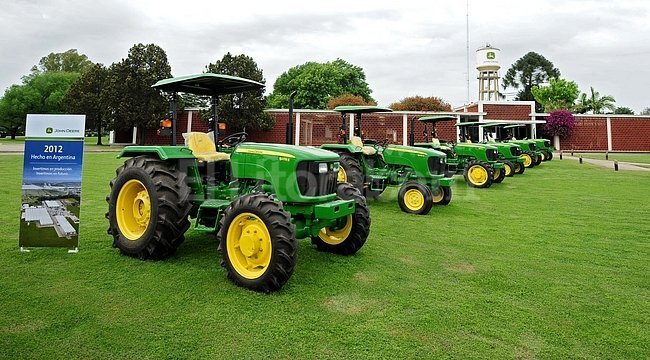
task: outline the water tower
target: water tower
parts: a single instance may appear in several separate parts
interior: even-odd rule
[[[487,45],[477,50],[476,54],[479,85],[479,92],[478,101],[494,101],[499,100],[499,75],[500,63],[499,65],[500,50],[491,46],[489,43]]]

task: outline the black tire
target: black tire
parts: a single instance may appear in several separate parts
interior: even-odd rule
[[[536,158],[532,153],[525,151],[523,151],[521,156],[523,157],[528,156],[530,159],[530,166],[524,166],[528,168],[532,168],[535,166],[535,162]]]
[[[290,278],[295,266],[298,246],[295,236],[295,227],[291,222],[291,215],[283,209],[282,203],[275,201],[265,194],[259,193],[253,193],[235,199],[225,211],[220,221],[220,229],[217,235],[219,243],[219,250],[222,255],[221,265],[226,269],[228,278],[238,285],[256,291],[266,293],[279,290]],[[235,254],[229,254],[228,239],[228,233],[235,218],[243,213],[250,213],[264,224],[268,232],[271,244],[270,261],[264,272],[255,278],[248,278],[241,274],[232,263],[229,255],[236,256]]]
[[[494,171],[492,167],[488,164],[478,160],[473,160],[468,162],[464,170],[463,174],[466,182],[468,186],[478,188],[489,188],[492,184],[494,177]],[[475,183],[470,179],[469,174],[470,169],[476,166],[482,167],[487,173],[487,178],[484,182],[480,183]]]
[[[340,155],[340,165],[344,170],[348,179],[345,182],[352,184],[356,188],[363,192],[364,188],[364,174],[358,159],[357,159],[352,155],[343,151]]]
[[[546,153],[546,160],[544,161],[549,161],[553,159],[553,154],[552,152],[547,150]]]
[[[448,205],[450,202],[452,198],[452,191],[451,187],[447,186],[440,186],[440,190],[442,193],[437,196],[433,195],[433,204],[436,205]]]
[[[535,166],[537,166],[541,164],[542,162],[542,156],[540,155],[535,155]]]
[[[351,184],[347,183],[339,183],[336,190],[337,196],[341,199],[346,200],[355,199],[355,211],[352,215],[352,226],[350,232],[346,238],[339,243],[335,244],[327,243],[320,236],[312,237],[312,243],[316,246],[317,250],[342,255],[354,255],[364,245],[370,232],[370,228],[371,220],[369,210],[367,206],[366,200],[358,189]]]
[[[504,172],[506,177],[513,177],[515,173],[515,167],[516,167],[511,161],[505,160],[501,162],[505,163],[504,164]]]
[[[401,210],[407,213],[422,215],[425,215],[429,213],[433,205],[433,195],[430,188],[416,181],[408,181],[401,186],[398,195],[398,202]],[[416,195],[418,191],[422,198],[422,204],[419,204],[419,207],[407,206],[408,199],[406,199],[407,194],[410,190],[414,190]]]
[[[504,180],[506,176],[505,173],[505,169],[493,169],[493,183],[500,183]]]
[[[172,255],[184,240],[184,234],[190,227],[189,215],[192,207],[189,197],[191,192],[186,182],[186,174],[177,168],[177,163],[146,156],[139,156],[125,161],[124,165],[116,169],[116,177],[110,183],[111,190],[106,199],[109,207],[106,217],[109,222],[108,234],[113,236],[113,246],[119,249],[123,254],[144,260],[149,259],[157,260],[167,258]],[[117,199],[124,185],[131,180],[136,180],[140,182],[148,194],[150,203],[150,214],[148,223],[142,235],[135,239],[128,239],[118,225],[117,216]]]
[[[519,175],[523,174],[525,170],[525,166],[520,162],[516,162],[515,165],[515,173]]]

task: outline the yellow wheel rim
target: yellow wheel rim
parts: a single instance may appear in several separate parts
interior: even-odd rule
[[[425,202],[424,195],[417,189],[411,189],[406,191],[404,195],[404,203],[407,208],[412,211],[419,211],[423,207]]]
[[[438,203],[442,201],[443,200],[445,195],[445,191],[443,187],[440,187],[439,190],[439,194],[433,196],[433,201],[434,203]]]
[[[498,179],[500,177],[501,169],[494,169],[494,173],[493,175],[494,179]]]
[[[235,271],[244,278],[251,279],[256,279],[263,275],[269,266],[271,259],[272,244],[270,234],[264,222],[255,215],[251,213],[246,212],[238,215],[231,222],[227,232],[226,245],[228,258]]]
[[[347,182],[347,174],[343,167],[339,165],[339,169],[337,177],[337,182]]]
[[[513,169],[511,168],[509,164],[504,164],[504,169],[506,177],[507,176],[511,175]]]
[[[479,165],[473,165],[468,171],[468,177],[471,183],[479,186],[485,184],[488,180],[488,173],[486,169]]]
[[[521,155],[521,157],[524,161],[524,165],[525,167],[529,167],[532,163],[532,159],[528,154],[525,154]]]
[[[337,229],[334,229],[330,227],[322,228],[318,235],[321,240],[330,245],[337,245],[342,243],[347,239],[351,232],[353,223],[352,218],[352,213],[345,218],[345,224],[341,227]]]
[[[135,179],[133,179],[126,182],[122,187],[119,192],[116,203],[116,216],[117,224],[121,234],[129,240],[138,240],[146,232],[151,216],[151,203],[149,194],[143,183]]]
[[[540,156],[541,156],[541,160],[544,161],[545,159],[546,158],[544,153],[542,152]]]

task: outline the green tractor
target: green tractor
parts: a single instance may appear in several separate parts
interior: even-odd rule
[[[398,202],[401,210],[408,213],[424,215],[430,211],[433,205],[446,205],[450,203],[452,196],[451,184],[453,180],[444,176],[446,154],[434,150],[414,148],[409,146],[393,145],[388,145],[388,138],[381,141],[369,139],[363,139],[362,122],[361,114],[380,112],[391,112],[391,109],[372,106],[338,106],[334,110],[340,112],[342,121],[339,144],[325,144],[320,147],[340,154],[340,164],[338,180],[350,183],[360,190],[365,192],[366,197],[377,197],[389,186],[401,186],[398,195]],[[353,135],[348,138],[346,119],[346,114],[354,114],[356,123]]]
[[[463,174],[465,180],[468,186],[479,188],[488,188],[494,183],[499,183],[503,181],[506,175],[504,164],[499,161],[498,148],[489,145],[469,143],[470,139],[466,125],[456,124],[460,131],[460,137],[462,142],[456,144],[443,140],[437,139],[436,128],[436,123],[447,121],[456,121],[456,117],[447,115],[422,116],[418,120],[424,123],[425,128],[424,133],[426,142],[420,143],[414,143],[414,117],[411,122],[411,126],[410,143],[419,148],[426,148],[433,149],[444,152],[447,156],[447,169],[448,175],[459,174]],[[431,131],[428,130],[428,124],[431,124]]]
[[[355,187],[347,183],[337,183],[340,159],[336,153],[320,149],[289,145],[246,142],[246,133],[236,133],[219,140],[217,109],[219,96],[263,89],[264,85],[247,79],[217,74],[206,73],[158,81],[153,87],[171,95],[171,146],[127,146],[117,157],[128,159],[116,170],[116,176],[110,183],[107,218],[109,222],[108,234],[113,237],[113,245],[123,254],[141,259],[162,259],[170,257],[183,242],[185,232],[191,227],[190,218],[196,219],[194,229],[217,237],[222,260],[229,279],[238,285],[255,291],[266,292],[279,290],[291,277],[296,261],[297,239],[310,238],[318,250],[345,255],[353,255],[364,245],[369,234],[370,216],[365,199]],[[198,132],[188,133],[185,146],[176,146],[176,95],[179,91],[212,97],[213,137]]]
[[[543,158],[542,161],[549,161],[553,159],[553,153],[556,149],[551,145],[551,141],[547,139],[533,139],[534,142],[535,140],[536,148],[543,154]]]
[[[520,146],[516,144],[500,142],[496,140],[496,137],[491,136],[496,132],[496,128],[500,125],[504,125],[501,123],[490,123],[479,123],[478,126],[484,128],[484,143],[488,144],[497,148],[499,153],[499,160],[504,163],[506,177],[514,176],[514,174],[523,174],[525,170],[524,160],[521,156],[522,154],[522,150]]]
[[[545,154],[537,149],[536,141],[527,139],[519,140],[514,136],[516,129],[525,127],[525,124],[513,124],[509,125],[503,125],[499,127],[506,131],[505,136],[497,131],[499,138],[507,142],[521,146],[523,152],[522,155],[526,167],[532,167],[540,165],[545,158]]]

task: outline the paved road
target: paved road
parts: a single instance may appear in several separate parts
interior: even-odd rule
[[[650,171],[650,168],[646,167],[638,166],[636,163],[622,162],[619,161],[619,170],[640,171]],[[597,165],[611,169],[614,169],[614,161],[597,159],[583,158],[583,162]],[[573,160],[579,161],[579,157],[563,155],[563,158]],[[554,153],[554,160],[556,157],[559,161],[559,154],[555,155]]]

